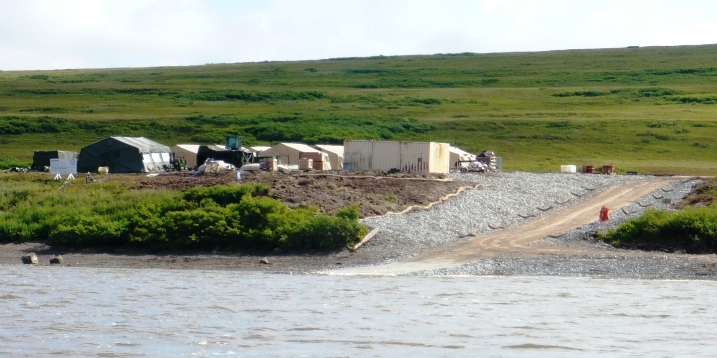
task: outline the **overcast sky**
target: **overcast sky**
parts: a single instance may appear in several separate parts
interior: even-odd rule
[[[717,1],[548,0],[516,1],[488,0],[461,1],[395,0],[265,0],[0,0],[0,70],[132,67],[320,59],[340,57],[473,52],[478,53],[642,46],[661,46],[717,43]]]

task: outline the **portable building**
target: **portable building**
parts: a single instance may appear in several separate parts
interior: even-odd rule
[[[253,155],[252,151],[243,147],[236,149],[227,148],[226,146],[218,145],[201,145],[198,150],[197,159],[198,166],[202,164],[209,158],[217,160],[221,160],[234,166],[239,167],[251,162]]]
[[[78,160],[77,167],[78,172],[97,172],[99,167],[109,167],[109,173],[159,172],[171,167],[171,151],[169,147],[143,137],[108,137],[85,147],[81,149]]]
[[[449,144],[433,142],[405,142],[361,140],[344,141],[344,159],[347,167],[354,171],[374,170],[381,171],[399,170],[405,172],[445,173],[449,173]]]
[[[198,152],[200,145],[194,144],[178,144],[171,147],[171,151],[173,154],[173,159],[177,159],[184,160],[187,168],[193,168],[197,167],[197,158]]]
[[[334,170],[342,170],[344,161],[344,146],[340,145],[316,145],[316,147],[323,152],[328,154],[331,167]]]
[[[260,153],[262,157],[272,157],[276,158],[279,165],[299,166],[300,153],[321,153],[321,152],[307,145],[298,143],[280,143]]]
[[[66,151],[50,150],[48,151],[35,151],[33,157],[33,162],[31,166],[31,169],[40,171],[44,171],[46,167],[50,167],[50,159],[74,159],[78,158],[78,152]]]
[[[468,162],[474,161],[477,155],[472,154],[461,149],[456,147],[451,146],[449,150],[450,150],[450,158],[449,160],[450,166],[454,168],[465,167],[469,164]]]

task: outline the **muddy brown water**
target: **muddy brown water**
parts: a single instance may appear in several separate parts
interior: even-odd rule
[[[717,343],[703,332],[709,332],[717,318],[717,282],[705,281],[609,280],[544,277],[385,277],[282,275],[229,271],[113,269],[37,266],[0,266],[0,357],[38,357],[61,356],[83,357],[234,356],[311,357],[520,356],[713,356]]]

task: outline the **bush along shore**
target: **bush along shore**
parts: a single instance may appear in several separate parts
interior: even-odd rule
[[[39,183],[19,183],[11,188],[0,189],[0,242],[39,242],[71,248],[102,247],[131,247],[155,250],[272,250],[277,248],[291,250],[325,250],[353,246],[366,232],[366,228],[358,223],[359,211],[356,205],[339,210],[335,215],[317,213],[317,206],[307,206],[291,209],[281,202],[267,196],[270,188],[259,184],[225,185],[192,188],[183,192],[163,190],[129,190],[112,183],[100,183],[91,187],[66,187],[61,190]]]
[[[717,253],[717,206],[714,201],[717,197],[717,183],[712,179],[704,179],[685,199],[680,205],[681,210],[677,211],[654,210],[648,210],[641,216],[623,223],[616,228],[600,234],[598,238],[614,246],[621,248],[671,252],[676,251],[694,254],[710,254]]]

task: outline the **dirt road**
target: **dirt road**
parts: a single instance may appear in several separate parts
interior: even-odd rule
[[[515,229],[498,231],[492,234],[474,237],[464,241],[454,243],[429,251],[400,262],[377,266],[352,268],[331,271],[330,274],[345,275],[392,275],[457,266],[484,258],[502,255],[514,255],[544,253],[568,255],[585,253],[580,250],[554,246],[539,241],[550,235],[557,235],[597,220],[600,209],[605,204],[613,210],[618,210],[660,188],[680,179],[676,177],[655,177],[650,179],[628,182],[622,185],[612,187],[589,199]]]

